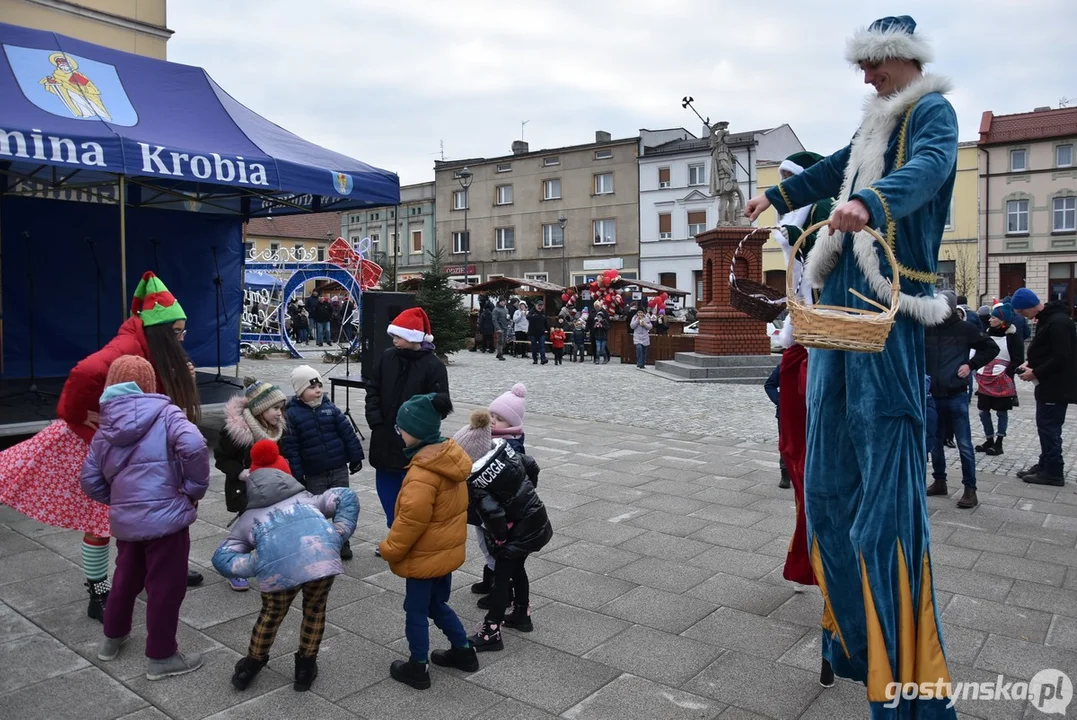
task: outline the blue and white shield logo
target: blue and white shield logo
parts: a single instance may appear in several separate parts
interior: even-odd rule
[[[129,127],[137,124],[138,116],[125,91],[114,66],[64,52],[8,45],[4,45],[4,51],[24,96],[37,107],[57,116],[85,120],[102,120],[116,125]]]
[[[349,174],[342,172],[332,172],[333,177],[334,187],[338,195],[345,196],[350,195],[353,189],[353,179]]]

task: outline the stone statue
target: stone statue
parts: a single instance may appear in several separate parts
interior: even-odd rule
[[[721,121],[715,123],[710,130],[710,141],[713,169],[711,176],[711,194],[719,199],[718,225],[748,225],[743,213],[745,200],[736,178],[734,158],[727,141],[728,132],[728,122]]]

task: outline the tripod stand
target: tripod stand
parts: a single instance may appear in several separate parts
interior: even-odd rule
[[[350,387],[345,384],[345,408],[343,413],[348,419],[361,440],[366,439],[351,413],[350,408]],[[345,378],[350,378],[350,358],[352,345],[352,341],[348,340],[345,335],[344,341],[339,342],[340,347],[345,359]]]
[[[37,383],[35,356],[36,346],[36,313],[35,264],[30,258],[31,243],[29,231],[22,231],[24,254],[27,259],[28,294],[32,306],[28,315],[28,334],[29,384],[25,391],[17,392],[4,396],[0,399],[7,400],[28,396],[43,402],[46,398],[58,398],[60,394],[39,390]]]
[[[215,286],[216,345],[217,372],[213,379],[199,385],[222,384],[242,389],[242,385],[223,376],[222,371],[222,361],[221,332],[222,328],[221,313],[223,302],[223,283],[220,272],[216,245],[211,247],[214,264],[215,274],[213,282]]]

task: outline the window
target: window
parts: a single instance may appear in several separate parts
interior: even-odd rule
[[[243,242],[244,256],[246,258],[251,258],[254,250],[254,243],[250,242]]]
[[[543,236],[543,248],[556,248],[563,247],[564,243],[564,232],[558,224],[545,224],[542,226]]]
[[[543,272],[539,273],[524,273],[524,279],[529,280],[535,280],[549,282],[549,276],[547,272]]]
[[[379,234],[373,233],[369,235],[370,242],[369,253],[372,256],[379,251],[380,239]]]
[[[937,272],[936,289],[940,291],[947,290],[955,290],[956,282],[956,261],[952,260],[939,260],[937,264]]]
[[[543,181],[543,196],[544,200],[561,199],[561,179],[549,179]]]
[[[423,245],[422,230],[411,231],[411,254],[421,254],[423,251]]]
[[[370,221],[375,221],[379,219],[381,214],[377,213],[370,213],[369,218]]]
[[[496,166],[496,172],[499,173],[509,172],[513,169],[511,163],[503,163]]]
[[[1077,231],[1077,197],[1071,196],[1066,197],[1057,197],[1053,199],[1053,219],[1052,228],[1053,232],[1072,232]]]
[[[1028,215],[1029,200],[1009,200],[1006,205],[1007,215],[1007,234],[1029,233]]]
[[[614,219],[593,220],[594,240],[594,245],[611,245],[616,243],[616,228]]]
[[[603,173],[594,175],[594,194],[598,195],[605,194],[611,194],[614,192],[613,179],[613,173]]]
[[[513,189],[512,185],[501,185],[496,187],[496,205],[509,205],[513,204]]]
[[[325,262],[326,258],[326,246],[317,246],[317,262]]]
[[[688,166],[689,176],[688,186],[700,186],[706,184],[706,173],[705,164],[701,163],[696,164],[691,164]]]
[[[295,244],[293,247],[293,251],[294,257],[298,259],[303,256],[304,250],[304,245],[300,244]]]
[[[391,219],[395,219],[395,210],[391,211],[390,212],[389,216],[390,218]]]
[[[659,188],[668,188],[671,186],[670,171],[670,167],[662,167],[658,169],[658,182]]]
[[[1061,300],[1067,302],[1072,316],[1075,303],[1077,299],[1077,280],[1074,272],[1077,267],[1074,263],[1051,263],[1048,267],[1048,295],[1050,301]]]
[[[1022,172],[1027,170],[1027,151],[1023,149],[1018,150],[1010,150],[1010,170],[1013,172]]]
[[[704,294],[704,284],[702,271],[696,270],[698,271],[693,271],[693,277],[694,297],[696,305],[702,305]]]
[[[1067,144],[1065,145],[1060,145],[1056,147],[1056,167],[1071,167],[1073,164],[1073,144]]]
[[[945,224],[945,230],[950,231],[954,230],[953,218],[954,204],[952,198],[948,208]]]
[[[612,150],[608,149],[594,151],[594,160],[608,159],[612,158],[613,154]]]
[[[559,157],[548,157],[543,159],[543,165],[547,167],[560,165]]]
[[[669,213],[661,213],[658,215],[659,235],[659,240],[667,240],[672,239],[671,214]]]
[[[280,249],[280,243],[270,243],[269,248],[271,253],[274,254],[278,253]]]
[[[659,274],[658,283],[666,287],[675,288],[677,287],[677,272],[664,272]]]
[[[515,249],[514,232],[514,228],[509,227],[505,228],[495,228],[495,247],[497,251],[511,251]]]
[[[468,194],[466,190],[457,190],[453,192],[453,210],[463,210],[467,208]]]
[[[453,254],[462,254],[469,251],[469,240],[467,236],[464,232],[452,232]]]
[[[692,211],[688,212],[688,235],[692,237],[706,230],[707,214],[705,210],[701,211]]]

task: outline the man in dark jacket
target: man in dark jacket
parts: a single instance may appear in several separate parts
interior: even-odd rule
[[[319,347],[325,344],[331,344],[330,324],[332,317],[332,310],[327,297],[323,297],[314,307],[310,320],[314,323],[316,332],[316,342]]]
[[[940,326],[926,328],[925,341],[927,371],[931,381],[930,390],[936,406],[939,427],[949,427],[954,433],[961,459],[964,493],[956,505],[960,508],[974,508],[978,503],[976,492],[975,458],[970,425],[968,383],[973,373],[998,355],[999,347],[985,334],[961,318],[957,310],[957,297],[949,291],[942,293],[950,303],[951,314]],[[927,490],[928,495],[948,495],[943,433],[937,431],[931,453],[934,482]],[[976,352],[970,360],[970,351]]]
[[[504,349],[507,338],[511,336],[511,325],[509,315],[506,306],[506,299],[500,296],[493,311],[492,316],[494,327],[496,351],[497,360],[504,361]]]
[[[376,361],[370,378],[363,379],[366,391],[365,416],[371,430],[369,463],[375,468],[377,494],[384,510],[388,527],[392,526],[396,502],[409,460],[404,456],[404,441],[394,428],[399,407],[413,396],[434,393],[449,394],[448,374],[444,363],[434,354],[429,319],[421,308],[411,308],[400,313],[387,328],[395,346],[384,351]]]
[[[541,364],[545,365],[548,361],[545,352],[546,335],[549,329],[549,321],[545,314],[544,304],[540,299],[527,315],[528,325],[528,335],[530,339],[533,364],[538,364],[541,355]]]
[[[1077,335],[1067,302],[1061,300],[1042,303],[1034,293],[1026,288],[1022,288],[1014,293],[1011,303],[1014,310],[1027,319],[1037,321],[1036,333],[1028,349],[1026,362],[1017,369],[1018,378],[1035,383],[1036,421],[1041,448],[1040,460],[1032,467],[1017,474],[1026,483],[1064,487],[1064,463],[1062,453],[1062,429],[1069,404],[1077,404]]]

